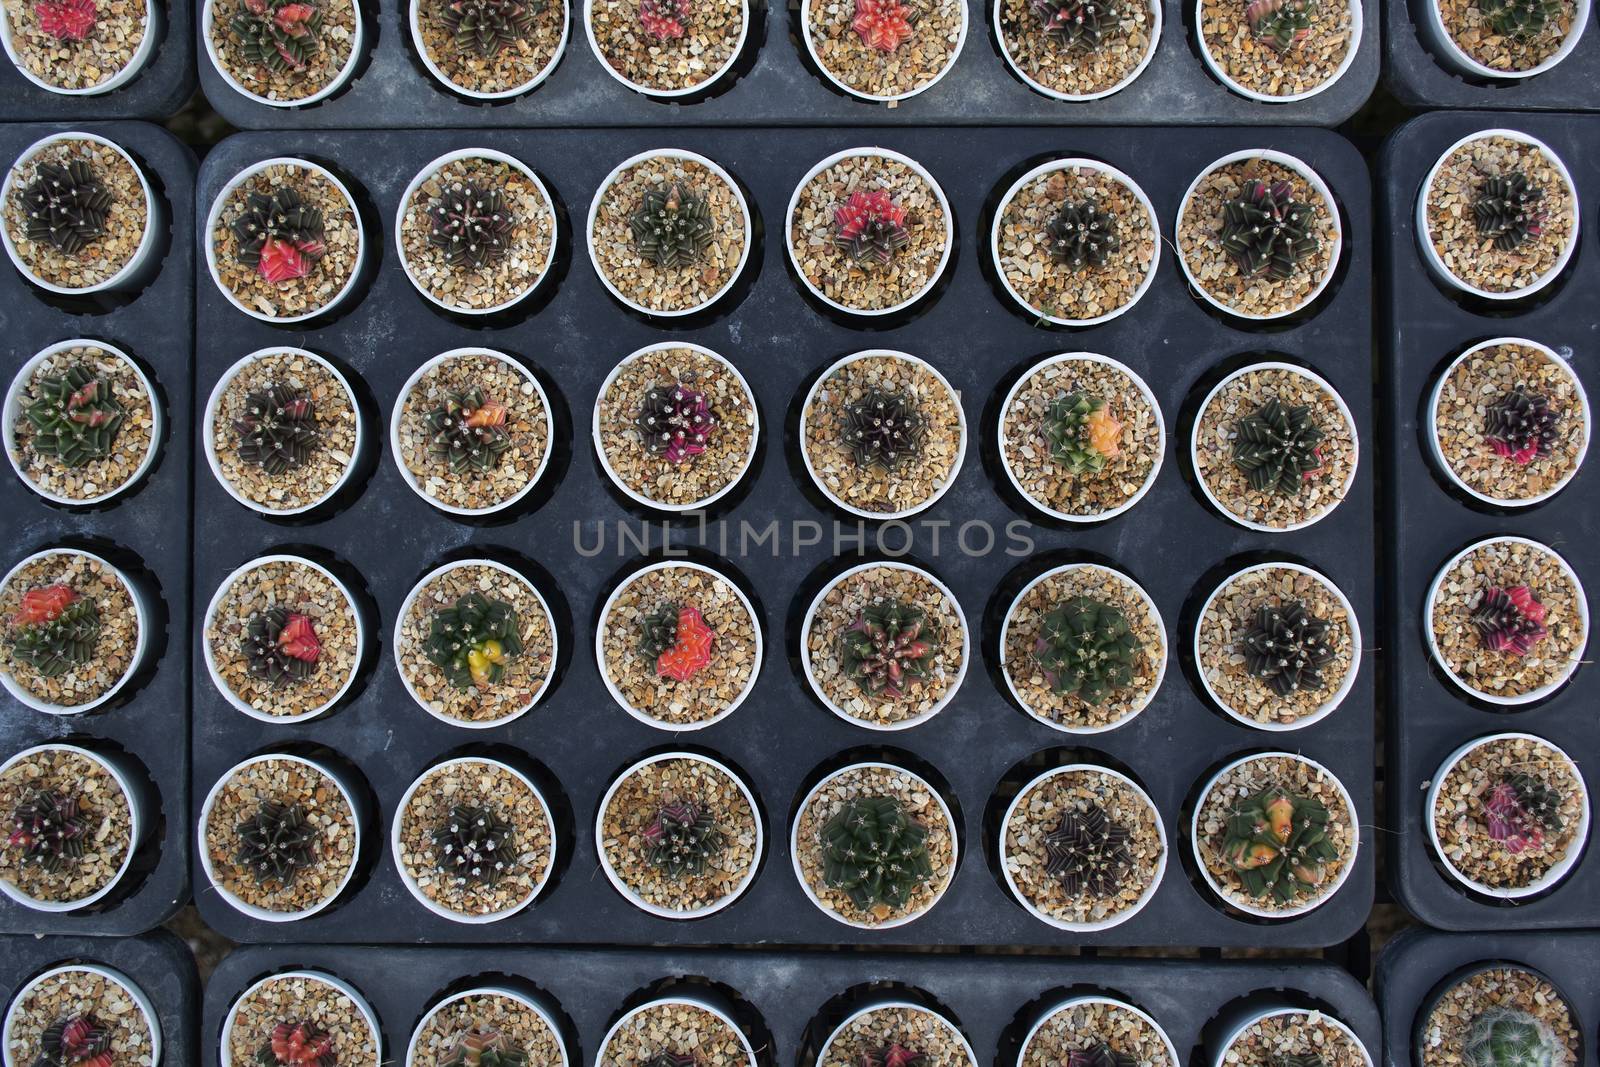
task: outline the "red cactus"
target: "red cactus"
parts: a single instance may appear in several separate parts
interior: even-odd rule
[[[685,35],[690,9],[689,0],[641,0],[638,11],[640,21],[646,31],[654,37],[661,40],[680,38]]]
[[[307,1022],[293,1023],[283,1022],[276,1025],[272,1031],[266,1049],[257,1058],[260,1063],[274,1062],[283,1067],[329,1067],[335,1061],[331,1036],[316,1029]]]
[[[88,38],[97,23],[98,13],[95,0],[40,0],[34,8],[41,30],[52,37],[66,41],[80,41]]]
[[[79,594],[64,582],[28,590],[21,599],[18,611],[12,616],[11,623],[15,626],[32,626],[54,621],[72,604],[81,598]]]
[[[709,664],[715,634],[706,623],[701,612],[693,606],[684,606],[679,609],[675,644],[657,657],[657,673],[679,682],[685,681]]]
[[[320,642],[314,630],[312,621],[307,615],[291,613],[278,636],[278,643],[284,654],[307,663],[315,663],[320,656],[321,648]]]
[[[886,265],[896,251],[910,242],[910,236],[905,226],[906,212],[894,203],[888,191],[883,189],[867,190],[857,189],[844,203],[835,209],[835,226],[834,243],[857,260],[871,259]]]
[[[913,33],[913,13],[910,6],[897,0],[856,0],[855,11],[852,28],[869,47],[885,52],[892,52]]]
[[[310,273],[316,257],[286,239],[270,237],[263,243],[257,270],[269,282],[276,283],[304,277]]]
[[[1517,656],[1525,655],[1548,634],[1544,624],[1547,610],[1527,585],[1509,588],[1492,587],[1486,590],[1479,605],[1471,614],[1470,621],[1477,630],[1484,647],[1494,652],[1509,652]]]

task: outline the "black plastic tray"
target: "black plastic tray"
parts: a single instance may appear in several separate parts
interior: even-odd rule
[[[1591,847],[1571,874],[1546,896],[1503,905],[1470,895],[1439,868],[1425,827],[1425,789],[1441,762],[1458,746],[1475,737],[1508,730],[1533,732],[1559,744],[1585,769],[1600,760],[1593,713],[1600,681],[1593,665],[1582,666],[1565,689],[1526,710],[1498,710],[1465,696],[1432,662],[1423,630],[1424,598],[1433,576],[1455,552],[1484,537],[1500,534],[1522,535],[1558,549],[1592,590],[1600,563],[1600,507],[1594,506],[1594,455],[1561,494],[1540,505],[1511,512],[1472,505],[1449,489],[1428,452],[1425,415],[1429,389],[1447,361],[1476,342],[1510,334],[1536,339],[1570,358],[1573,371],[1594,388],[1592,339],[1600,328],[1600,311],[1592,297],[1598,277],[1592,226],[1582,226],[1579,251],[1549,298],[1537,307],[1489,312],[1459,303],[1436,284],[1417,248],[1413,212],[1423,178],[1444,149],[1476,130],[1503,125],[1547,142],[1571,168],[1580,199],[1600,184],[1600,164],[1590,149],[1600,132],[1600,117],[1440,113],[1416,118],[1391,136],[1384,150],[1379,186],[1383,200],[1385,337],[1385,478],[1395,546],[1388,565],[1388,734],[1385,769],[1389,816],[1389,868],[1396,894],[1411,912],[1429,925],[1449,929],[1551,928],[1600,925],[1600,859]]]
[[[21,364],[48,345],[77,336],[109,341],[140,360],[160,394],[167,420],[158,461],[134,489],[95,509],[66,509],[46,503],[7,467],[0,471],[0,515],[6,516],[6,569],[30,553],[62,542],[110,553],[113,562],[135,562],[160,594],[147,665],[110,704],[83,716],[55,716],[33,711],[7,695],[1,698],[0,749],[7,756],[36,743],[87,738],[118,746],[140,762],[154,788],[151,834],[109,904],[87,911],[45,915],[0,898],[0,933],[132,934],[158,926],[187,899],[189,838],[183,813],[188,809],[188,648],[191,476],[189,417],[193,344],[192,323],[194,226],[192,202],[195,161],[190,151],[157,126],[132,123],[0,126],[0,155],[8,167],[29,144],[55,131],[74,129],[103,135],[124,147],[158,183],[170,217],[165,256],[155,277],[138,295],[107,310],[93,309],[83,298],[58,299],[29,284],[8,261],[0,269],[0,331],[10,347],[3,377],[7,385]]]
[[[242,948],[223,961],[208,984],[201,1033],[203,1065],[214,1067],[225,1016],[233,1000],[254,981],[281,970],[305,967],[322,969],[350,982],[370,1001],[382,1027],[387,1060],[402,1062],[414,1026],[447,988],[461,989],[463,979],[516,976],[558,1001],[571,1064],[595,1063],[608,1028],[636,993],[665,979],[717,983],[722,994],[735,993],[735,1021],[757,1023],[752,1043],[762,1066],[810,1064],[831,1028],[858,1006],[837,1000],[848,992],[914,990],[930,996],[963,1030],[980,1064],[1010,1067],[1036,1016],[1067,995],[1110,991],[1148,1012],[1169,1033],[1181,1063],[1209,1062],[1202,1050],[1225,1037],[1209,1025],[1221,1010],[1245,998],[1286,1000],[1295,1006],[1319,1006],[1347,1024],[1376,1055],[1379,1026],[1378,1014],[1362,985],[1338,968],[1319,962],[1214,962],[1006,957],[733,952],[668,953],[612,950],[564,950],[498,947],[420,949],[283,945]],[[827,1020],[807,1031],[814,1017]]]
[[[1407,930],[1386,947],[1378,960],[1374,988],[1384,1026],[1385,1067],[1423,1067],[1413,1048],[1413,1033],[1435,990],[1455,972],[1483,962],[1502,962],[1530,967],[1552,981],[1568,1001],[1580,1030],[1582,1051],[1576,1067],[1596,1067],[1598,1045],[1593,1024],[1600,1015],[1600,971],[1594,964],[1600,949],[1600,934],[1568,932],[1558,937],[1532,933],[1486,932],[1467,936],[1420,929]]]
[[[357,308],[323,328],[287,331],[246,318],[205,279],[198,294],[199,365],[196,407],[234,359],[268,344],[296,343],[343,361],[374,396],[384,454],[357,499],[333,517],[290,527],[247,514],[202,470],[196,478],[196,609],[237,564],[284,545],[312,545],[354,567],[378,604],[377,667],[348,707],[298,726],[260,723],[230,708],[201,671],[195,675],[195,801],[239,758],[299,740],[328,746],[359,767],[380,803],[372,837],[384,841],[400,794],[426,765],[467,743],[506,743],[530,753],[558,778],[574,827],[554,884],[533,907],[484,929],[428,914],[403,887],[384,848],[343,905],[289,925],[247,920],[195,881],[206,921],[235,940],[682,943],[889,943],[1329,946],[1364,923],[1373,894],[1372,841],[1364,843],[1348,885],[1319,910],[1271,928],[1225,915],[1185,870],[1184,798],[1229,755],[1283,745],[1327,763],[1353,793],[1363,827],[1372,825],[1373,678],[1368,664],[1339,712],[1286,738],[1250,730],[1209,709],[1179,659],[1190,638],[1179,617],[1222,576],[1211,569],[1268,549],[1321,566],[1351,598],[1367,633],[1373,633],[1373,481],[1363,469],[1345,503],[1316,527],[1288,535],[1253,534],[1209,511],[1187,477],[1186,421],[1219,367],[1242,354],[1275,349],[1312,362],[1345,396],[1363,437],[1370,435],[1368,180],[1363,160],[1345,140],[1325,131],[1236,130],[874,131],[790,131],[779,143],[735,131],[491,132],[243,134],[222,142],[202,165],[197,213],[243,165],[285,152],[338,161],[368,199],[383,255],[376,279]],[[724,722],[677,740],[717,752],[747,773],[764,811],[769,851],[746,896],[718,914],[688,923],[649,917],[611,890],[599,871],[591,832],[598,801],[615,773],[674,736],[636,722],[607,696],[592,656],[594,624],[604,597],[637,551],[617,552],[617,523],[643,524],[609,487],[589,444],[591,411],[603,377],[628,352],[675,335],[725,353],[752,381],[764,435],[747,486],[706,525],[704,546],[737,557],[741,521],[757,532],[781,519],[783,544],[720,564],[743,579],[764,622],[767,650],[759,681],[748,702]],[[928,723],[889,736],[844,723],[811,698],[793,656],[805,607],[823,580],[853,561],[854,544],[833,551],[830,511],[809,486],[794,445],[799,406],[812,378],[840,355],[879,346],[927,355],[965,397],[970,453],[952,490],[912,525],[916,555],[948,583],[964,606],[979,657],[952,705]],[[999,195],[1029,157],[1094,152],[1144,183],[1166,235],[1191,177],[1223,152],[1256,145],[1294,152],[1317,168],[1344,204],[1348,266],[1320,315],[1278,333],[1249,332],[1218,321],[1185,288],[1177,263],[1164,251],[1156,281],[1133,313],[1086,332],[1043,331],[1009,308],[983,273],[990,194]],[[415,171],[448,149],[474,145],[501,148],[539,168],[572,219],[585,219],[590,195],[615,162],[665,144],[702,151],[744,182],[766,233],[747,271],[756,279],[709,322],[672,333],[642,323],[604,293],[578,236],[554,273],[555,299],[526,320],[481,331],[428,309],[403,275],[390,234],[395,203]],[[1164,817],[1173,852],[1164,884],[1140,915],[1109,932],[1071,936],[1044,925],[1011,900],[991,869],[985,807],[1008,770],[1035,752],[1075,746],[1102,751],[1140,775]],[[1036,514],[1002,496],[992,427],[1007,387],[1042,355],[1086,348],[1124,359],[1152,385],[1170,429],[1166,463],[1152,492],[1127,514],[1092,529],[1035,528],[1036,558],[1006,557],[1006,525]],[[781,218],[794,185],[818,159],[839,149],[878,142],[918,159],[945,186],[959,237],[948,285],[927,313],[884,332],[839,326],[808,306],[786,269]],[[788,822],[814,767],[848,749],[886,746],[934,769],[958,805],[964,857],[947,896],[924,917],[891,931],[857,931],[831,920],[804,898],[787,853]],[[431,719],[407,697],[393,666],[390,636],[399,604],[415,581],[446,553],[468,544],[504,546],[538,562],[560,623],[563,678],[534,711],[508,727],[466,732]],[[437,512],[403,485],[386,446],[387,418],[410,371],[437,352],[475,343],[513,353],[538,371],[558,413],[552,496],[514,525],[469,526]],[[1172,659],[1160,693],[1134,724],[1084,741],[1044,727],[1008,703],[994,666],[1002,612],[1024,579],[1067,559],[1108,558],[1141,580],[1164,616]],[[996,530],[996,551],[984,558],[960,553],[959,525],[979,518]],[[790,520],[816,523],[820,541],[791,554]],[[700,526],[693,518],[673,524],[673,545],[702,545]],[[588,551],[604,522],[607,548],[588,559],[572,543],[580,521]],[[925,521],[946,523],[936,550]],[[650,523],[650,544],[661,546],[661,523]],[[883,544],[901,550],[895,523]]]
[[[1280,104],[1257,103],[1231,91],[1206,70],[1194,40],[1192,0],[1163,0],[1163,27],[1157,53],[1141,76],[1127,88],[1099,101],[1068,103],[1038,94],[1010,72],[992,30],[992,0],[969,0],[969,34],[956,64],[938,84],[893,108],[844,95],[814,69],[800,34],[799,9],[774,0],[751,3],[753,23],[745,54],[760,49],[737,81],[708,99],[686,104],[650,99],[615,80],[589,48],[579,0],[569,0],[571,23],[566,52],[545,83],[515,100],[492,105],[469,101],[446,88],[427,73],[409,39],[408,0],[396,0],[377,11],[378,41],[351,84],[320,104],[298,109],[274,108],[233,91],[200,51],[200,83],[212,105],[235,126],[245,129],[429,128],[720,125],[847,125],[1140,124],[1157,121],[1215,125],[1338,125],[1362,107],[1377,82],[1380,63],[1377,0],[1369,0],[1356,61],[1336,85],[1307,100]]]

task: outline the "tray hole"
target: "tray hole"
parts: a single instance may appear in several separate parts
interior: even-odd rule
[[[818,1063],[830,1035],[848,1019],[859,1011],[886,1002],[896,1001],[914,1004],[938,1015],[966,1037],[966,1032],[955,1013],[939,999],[919,987],[898,981],[878,980],[855,985],[827,1000],[808,1021],[802,1033],[796,1059],[796,1067],[809,1067]]]

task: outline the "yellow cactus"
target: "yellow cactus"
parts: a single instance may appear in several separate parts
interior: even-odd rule
[[[469,651],[466,657],[470,674],[475,685],[481,688],[485,688],[492,684],[491,668],[495,665],[503,664],[506,660],[504,649],[499,641],[491,639],[483,642]]]
[[[1086,440],[1090,447],[1108,459],[1120,454],[1120,436],[1124,425],[1113,416],[1107,405],[1092,413],[1085,421]]]

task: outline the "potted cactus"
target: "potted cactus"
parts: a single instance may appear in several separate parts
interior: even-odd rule
[[[1087,326],[1107,321],[1131,310],[1153,282],[1161,251],[1159,226],[1152,203],[1134,180],[1117,168],[1088,158],[1062,158],[1040,164],[1020,176],[1001,197],[991,225],[989,253],[997,276],[1007,294],[1029,318],[1056,325]]]
[[[1238,369],[1217,382],[1200,405],[1190,443],[1190,458],[1204,496],[1225,517],[1252,530],[1275,533],[1301,529],[1324,519],[1348,494],[1359,464],[1359,443],[1354,419],[1346,403],[1330,383],[1305,367],[1267,361]]]
[[[1293,1064],[1297,1067],[1373,1067],[1372,1057],[1361,1041],[1345,1023],[1325,1011],[1270,1005],[1264,1007],[1248,1008],[1237,1014],[1233,1025],[1224,1031],[1225,1037],[1212,1049],[1211,1066],[1266,1067]]]
[[[21,985],[8,1005],[3,1023],[3,1045],[7,1064],[41,1067],[81,1067],[95,1063],[113,1063],[127,1067],[160,1067],[163,1041],[159,1016],[145,992],[124,973],[99,964],[84,962],[65,962],[49,968]]]
[[[1131,1063],[1148,1067],[1179,1067],[1177,1052],[1164,1028],[1148,1013],[1126,1001],[1107,995],[1072,996],[1041,1013],[1023,1041],[1014,1067],[1094,1067],[1128,1067]]]
[[[1443,152],[1426,176],[1417,195],[1414,224],[1419,247],[1433,275],[1454,291],[1484,300],[1499,301],[1523,299],[1543,290],[1561,273],[1577,247],[1580,209],[1571,174],[1552,148],[1527,134],[1507,129],[1485,129],[1462,138]]]
[[[100,556],[73,548],[49,548],[23,558],[0,581],[0,681],[10,695],[31,709],[58,716],[86,713],[109,702],[142,667],[149,642],[150,610],[143,585]]]
[[[1131,508],[1153,487],[1163,461],[1166,441],[1164,420],[1157,400],[1143,379],[1121,362],[1094,353],[1072,352],[1048,357],[1027,370],[1011,388],[1001,406],[998,427],[999,454],[1010,483],[1030,504],[1057,520],[1076,523],[1106,520]]]
[[[1081,102],[1108,97],[1133,83],[1154,58],[1161,35],[1163,5],[1145,0],[998,0],[993,7],[993,28],[1001,53],[1012,72],[1032,89],[1056,100]]]
[[[531,491],[544,473],[553,448],[554,425],[549,401],[539,380],[515,359],[494,349],[471,347],[448,350],[422,364],[408,379],[391,414],[389,430],[391,452],[405,484],[431,505],[456,516],[485,516],[508,509]]]
[[[1195,0],[1195,28],[1199,52],[1208,70],[1230,90],[1257,102],[1281,103],[1305,100],[1332,87],[1352,65],[1361,42],[1364,14],[1362,0]]]
[[[1590,17],[1590,0],[1426,0],[1416,29],[1433,56],[1456,74],[1501,84],[1546,73],[1567,58],[1576,49]]]
[[[1080,763],[1051,768],[1024,785],[1008,806],[1001,822],[998,846],[1002,874],[1009,892],[1036,918],[1061,930],[1088,932],[1109,929],[1133,918],[1156,893],[1166,870],[1168,849],[1163,820],[1148,794],[1129,776],[1104,766]]]
[[[956,823],[945,800],[927,780],[905,768],[882,762],[859,762],[828,773],[809,790],[795,814],[790,832],[790,853],[795,875],[808,899],[833,920],[860,929],[890,929],[913,921],[936,905],[954,877],[960,843]]]
[[[8,819],[7,837],[0,849],[0,891],[27,908],[41,912],[68,912],[90,907],[109,895],[126,873],[150,826],[135,782],[138,777],[130,760],[119,754],[106,754],[71,744],[45,744],[22,750],[0,766],[0,810]]]
[[[411,0],[408,4],[411,44],[431,76],[456,95],[475,101],[503,101],[527,93],[541,84],[555,68],[567,48],[570,18],[568,0]]]
[[[150,380],[139,364],[119,348],[85,338],[55,343],[22,364],[8,389],[3,414],[5,448],[14,470],[29,488],[51,502],[77,507],[104,503],[132,488],[152,466],[163,438],[164,416]]]
[[[529,295],[543,281],[555,256],[557,219],[548,190],[535,172],[515,157],[489,148],[468,148],[450,152],[425,165],[409,183],[396,212],[396,240],[408,279],[427,300],[446,310],[474,316],[508,309]],[[521,6],[521,0],[480,0],[486,8],[499,4]],[[420,0],[450,11],[457,5],[434,0]]]
[[[930,507],[946,493],[960,472],[966,449],[966,422],[958,393],[930,362],[904,352],[876,349],[845,356],[824,370],[813,383],[802,407],[799,430],[802,459],[815,487],[832,503],[852,515],[872,519],[902,519]]]
[[[1360,840],[1355,804],[1344,787],[1328,769],[1305,757],[1285,752],[1267,752],[1233,759],[1213,775],[1200,791],[1190,824],[1190,843],[1204,882],[1225,906],[1257,918],[1282,919],[1309,912],[1333,897],[1353,869]]]
[[[716,759],[696,753],[671,751],[637,761],[614,779],[600,802],[594,829],[602,869],[611,885],[632,905],[652,915],[669,919],[691,919],[711,914],[732,904],[749,886],[759,867],[765,845],[762,819],[751,790],[738,773]]]
[[[630,1010],[612,1024],[601,1043],[595,1063],[603,1065],[635,1064],[641,1067],[690,1067],[701,1062],[722,1067],[756,1067],[756,1054],[745,1031],[735,1019],[730,1004],[713,990],[697,984],[689,987],[689,991],[656,997]]]
[[[326,762],[279,752],[251,757],[235,765],[212,785],[201,808],[198,827],[198,847],[204,876],[221,899],[250,918],[275,923],[314,916],[334,902],[354,874],[360,853],[365,805],[343,775]]]
[[[10,0],[0,6],[0,43],[17,72],[37,87],[59,95],[88,97],[106,93],[130,83],[147,65],[164,30],[165,5],[144,0],[128,4],[107,3],[94,0]]]
[[[885,562],[853,566],[828,583],[812,599],[802,625],[801,665],[813,693],[829,710],[847,722],[874,730],[901,730],[925,721],[941,711],[954,697],[965,677],[971,656],[970,637],[964,612],[951,590],[929,572],[905,563]]]
[[[898,102],[922,93],[940,81],[956,61],[965,42],[968,24],[967,5],[959,0],[936,0],[921,4],[903,0],[801,0],[800,13],[802,35],[809,57],[832,88],[859,99],[895,107]]]
[[[753,241],[751,215],[745,196],[732,176],[709,158],[684,150],[667,148],[645,151],[620,162],[600,185],[590,205],[586,232],[590,262],[608,291],[630,309],[650,316],[677,317],[707,309],[726,294],[744,269]]]
[[[583,11],[589,45],[605,71],[631,90],[660,100],[716,92],[732,81],[731,70],[742,55],[750,29],[751,15],[749,0],[585,0]]]
[[[103,291],[136,291],[156,266],[151,258],[157,235],[165,229],[166,205],[155,194],[143,170],[126,151],[111,140],[95,134],[74,131],[52,134],[27,147],[11,166],[0,189],[0,234],[11,262],[27,281],[54,294],[85,295]]]
[[[608,478],[629,500],[652,508],[675,512],[700,510],[719,500],[739,483],[753,460],[760,429],[759,413],[751,386],[732,363],[714,351],[692,343],[660,342],[631,353],[610,371],[596,399],[592,429],[595,451]]]
[[[382,1036],[376,1014],[363,995],[351,984],[327,972],[293,969],[260,979],[239,995],[230,1006],[222,1026],[218,1058],[220,1067],[320,1067],[335,1063],[345,1067],[378,1067],[382,1060]]]
[[[409,1043],[404,1067],[507,1067],[530,1063],[548,1067],[571,1067],[567,1047],[556,1019],[536,995],[506,985],[480,986],[453,993],[431,1007],[417,1024]]]
[[[884,316],[908,308],[930,292],[948,264],[953,243],[953,215],[942,188],[923,166],[906,155],[883,148],[855,148],[836,153],[818,162],[798,184],[790,200],[786,217],[786,246],[791,268],[811,295],[829,307],[851,315]]]
[[[1251,149],[1229,154],[1204,167],[1183,196],[1175,228],[1179,263],[1191,289],[1218,311],[1246,320],[1267,321],[1294,314],[1314,303],[1332,279],[1342,252],[1343,238],[1338,209],[1327,184],[1309,165],[1294,157],[1268,149]]]
[[[1576,763],[1556,744],[1527,733],[1501,733],[1475,739],[1449,755],[1434,774],[1427,794],[1425,816],[1432,845],[1449,877],[1468,890],[1502,900],[1513,900],[1541,893],[1557,885],[1574,868],[1587,842],[1591,810],[1586,785]]]
[[[203,0],[200,37],[214,70],[230,89],[257,103],[276,108],[295,108],[317,103],[343,88],[355,71],[364,51],[365,31],[359,0]]]
[[[760,622],[748,597],[733,581],[710,567],[682,559],[647,564],[623,579],[606,598],[595,633],[595,654],[608,693],[634,718],[656,728],[677,731],[702,729],[729,716],[753,690],[761,665],[764,648]]]
[[[1426,597],[1424,627],[1433,657],[1453,683],[1474,698],[1500,706],[1526,705],[1558,690],[1578,669],[1588,637],[1589,612],[1585,594],[1575,572],[1552,548],[1520,537],[1503,536],[1485,539],[1462,550],[1441,568]]]
[[[1435,993],[1415,1021],[1413,1044],[1421,1067],[1441,1067],[1445,1064],[1463,1064],[1467,1067],[1575,1067],[1580,1061],[1581,1037],[1573,1008],[1561,991],[1545,976],[1524,967],[1508,964],[1480,964],[1453,975]]]
[[[479,924],[497,921],[518,912],[536,898],[553,870],[557,845],[554,822],[542,794],[530,778],[503,761],[484,757],[463,757],[439,762],[419,775],[402,796],[392,823],[390,852],[404,885],[427,910],[456,922]]]
[[[1562,490],[1577,472],[1585,456],[1591,432],[1587,396],[1580,381],[1565,359],[1543,344],[1523,338],[1503,337],[1481,342],[1456,357],[1435,382],[1428,405],[1429,443],[1433,459],[1454,487],[1474,500],[1501,507],[1525,507],[1543,502]]]
[[[904,1000],[880,999],[859,1008],[832,1029],[817,1056],[814,1067],[859,1067],[864,1064],[891,1064],[901,1067],[926,1064],[942,1067],[978,1067],[978,1060],[965,1036],[954,1022],[937,1010]]]
[[[1205,692],[1231,718],[1253,728],[1270,731],[1298,730],[1312,725],[1333,712],[1350,693],[1360,666],[1362,649],[1359,623],[1348,599],[1329,578],[1308,567],[1283,560],[1244,567],[1220,582],[1207,598],[1196,621],[1193,643],[1194,661]]]
[[[401,608],[394,633],[393,647],[396,666],[409,695],[433,717],[457,727],[482,728],[504,725],[529,711],[548,692],[557,660],[557,631],[549,606],[535,584],[519,571],[491,559],[475,558],[443,564],[426,574],[411,590]]]
[[[1154,601],[1129,575],[1097,564],[1069,564],[1050,569],[1029,582],[1010,603],[999,635],[1003,673],[1010,696],[1031,716],[1050,727],[1069,733],[1092,734],[1126,725],[1150,703],[1162,683],[1168,659],[1164,623]]]

